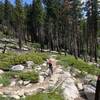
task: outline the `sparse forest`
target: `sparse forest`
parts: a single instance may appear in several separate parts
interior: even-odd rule
[[[99,86],[100,88],[100,0],[32,0],[32,2],[29,0],[0,0],[0,100],[100,100],[100,91]]]
[[[66,52],[75,56],[75,58],[83,56],[84,60],[87,60],[87,56],[89,56],[90,61],[93,61],[94,58],[97,63],[97,52],[99,47],[98,42],[99,36],[100,29],[99,31],[100,23],[99,8],[99,4],[97,0],[88,0],[85,2],[81,2],[81,0],[42,0],[44,1],[38,0],[33,0],[32,4],[23,4],[22,0],[17,0],[15,1],[15,5],[11,4],[9,0],[4,0],[4,2],[0,2],[0,28],[1,34],[4,34],[9,37],[18,39],[18,43],[20,50],[24,42],[26,43],[30,42],[34,43],[38,43],[40,44],[41,52],[43,48],[44,49],[54,50],[59,52],[64,51],[66,55]]]

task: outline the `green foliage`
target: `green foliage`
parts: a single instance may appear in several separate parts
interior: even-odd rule
[[[30,72],[7,72],[0,76],[0,85],[1,83],[5,86],[6,86],[10,84],[10,80],[16,77],[18,80],[29,81],[33,83],[39,82],[38,81],[39,78],[38,73],[34,72],[36,71],[32,71]]]
[[[65,67],[70,66],[72,66],[78,69],[82,72],[84,72],[84,71],[94,75],[96,75],[100,74],[100,69],[96,68],[96,66],[92,65],[90,65],[85,62],[81,59],[77,58],[79,59],[75,59],[75,57],[70,55],[66,55],[68,56],[58,56],[57,59],[58,59],[60,64],[64,65]]]
[[[38,94],[26,97],[26,99],[24,100],[63,100],[63,99],[60,94],[56,93],[47,93],[49,94],[45,93],[42,93]]]
[[[33,43],[32,46],[37,49],[38,48],[40,48],[40,44],[38,43]]]
[[[12,98],[8,97],[3,97],[1,94],[0,96],[0,100],[14,100]]]
[[[48,55],[50,54],[44,53],[38,53],[38,55],[42,57],[43,61],[44,60],[48,59]]]
[[[3,84],[3,86],[6,86],[10,84],[10,77],[9,77],[5,75],[1,75],[0,78],[0,84]],[[0,98],[0,100],[1,100],[1,99]]]
[[[33,2],[33,6],[34,10],[33,8],[34,14],[33,12],[34,17],[33,18],[36,24],[37,23],[39,25],[41,25],[43,23],[44,15],[42,5],[41,0],[36,0]]]
[[[13,53],[9,52],[4,54],[1,53],[0,56],[0,69],[7,70],[9,70],[11,67],[11,65],[22,64],[23,64],[27,61],[32,61],[36,64],[42,64],[44,60],[46,60],[48,58],[47,54],[43,53],[37,53],[33,52],[27,53],[18,54],[11,52]]]
[[[34,83],[38,82],[38,78],[39,78],[37,73],[34,71],[30,72],[23,72],[19,74],[19,78],[25,81],[32,81],[30,82]]]

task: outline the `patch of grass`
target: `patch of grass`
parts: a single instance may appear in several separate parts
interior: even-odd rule
[[[30,82],[34,83],[38,82],[39,76],[37,75],[39,74],[34,71],[30,72],[7,72],[3,74],[3,76],[5,80],[4,81],[2,77],[3,83],[9,85],[10,84],[10,81],[11,79],[16,77],[20,80],[27,81],[32,81]],[[6,81],[7,81],[7,82],[6,83]],[[8,83],[9,83],[9,84],[8,84]]]
[[[18,54],[11,52],[13,53],[10,52],[3,54],[1,52],[0,57],[0,69],[5,70],[9,70],[11,67],[11,65],[22,64],[26,62],[27,61],[32,61],[36,64],[42,64],[44,60],[46,60],[48,57],[48,55],[44,53],[36,53],[32,51],[33,52],[26,53]]]
[[[3,86],[6,86],[10,84],[10,77],[9,77],[5,75],[1,75],[0,78],[0,84],[3,84]],[[0,100],[1,100],[1,99],[0,98]]]
[[[12,98],[8,97],[3,97],[1,94],[0,96],[0,100],[14,100]]]
[[[42,93],[30,96],[26,97],[26,99],[24,100],[64,100],[62,96],[58,93],[54,92],[55,93]]]
[[[100,69],[96,68],[96,66],[94,65],[90,65],[85,62],[81,59],[80,58],[76,59],[75,58],[74,56],[68,55],[66,56],[62,55],[58,55],[57,58],[58,59],[60,64],[64,66],[65,68],[69,66],[72,66],[78,69],[82,72],[84,72],[84,71],[94,75],[96,75],[100,74]]]
[[[32,47],[36,49],[40,48],[42,46],[38,43],[32,43]]]
[[[19,78],[25,81],[32,81],[30,82],[34,83],[38,82],[39,77],[37,73],[34,71],[30,72],[23,72],[19,74]]]

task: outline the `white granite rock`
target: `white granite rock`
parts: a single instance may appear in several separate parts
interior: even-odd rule
[[[22,65],[14,65],[16,66],[12,66],[11,70],[12,68],[12,71],[20,71],[24,70],[24,66]]]
[[[31,69],[32,69],[32,68],[34,64],[34,62],[32,61],[27,61],[26,63],[28,68]]]
[[[95,96],[95,92],[96,88],[90,85],[84,85],[84,92],[88,99],[89,100],[94,100]]]

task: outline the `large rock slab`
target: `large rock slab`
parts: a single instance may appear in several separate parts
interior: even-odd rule
[[[89,100],[94,100],[95,98],[95,92],[96,88],[91,85],[84,85],[84,92],[86,96],[88,99]]]
[[[67,77],[63,84],[62,83],[63,95],[65,99],[66,100],[74,100],[80,96],[79,93],[79,92],[76,86],[73,78],[72,78],[70,73],[68,72],[67,71],[65,75],[67,75]]]
[[[22,65],[14,65],[16,66],[12,66],[11,70],[14,71],[23,71],[25,67]]]

